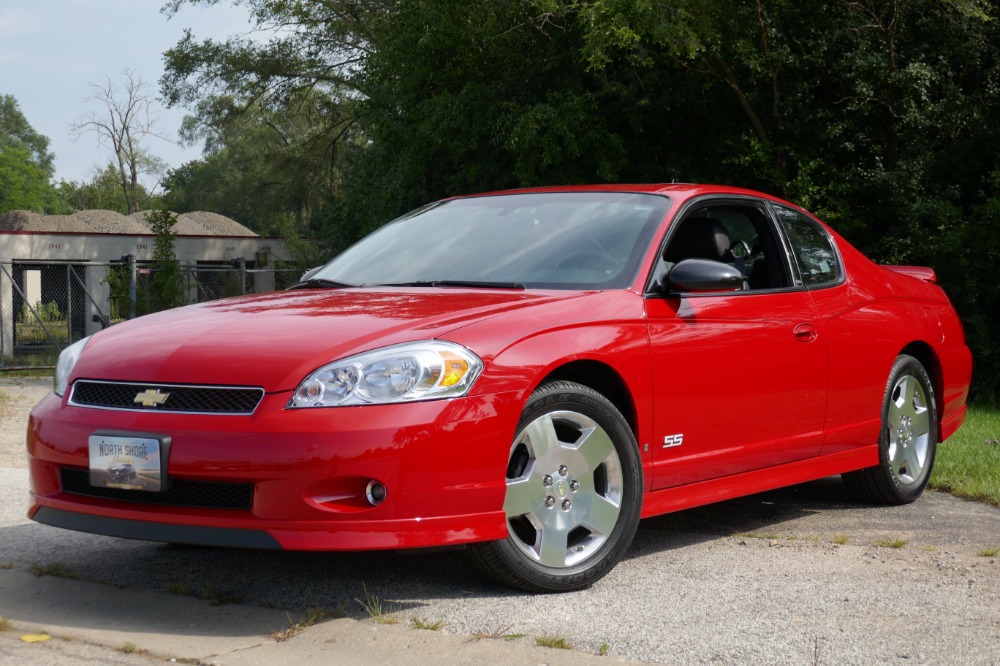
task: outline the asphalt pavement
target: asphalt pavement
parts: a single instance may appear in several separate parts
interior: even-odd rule
[[[1000,565],[988,549],[1000,546],[1000,509],[932,492],[904,508],[863,505],[849,501],[836,478],[643,521],[631,550],[613,572],[589,590],[557,595],[533,595],[500,587],[480,578],[455,551],[408,553],[288,553],[165,545],[75,533],[27,521],[27,472],[9,455],[10,467],[0,467],[0,615],[10,625],[0,633],[0,664],[162,663],[166,660],[211,664],[446,663],[515,662],[561,664],[629,660],[652,663],[775,664],[1000,664]],[[283,640],[279,639],[317,608],[329,616]],[[378,603],[398,624],[377,624],[363,606]],[[537,637],[565,640],[569,650],[535,646]],[[25,425],[8,412],[0,423],[1,430]],[[28,644],[22,637],[44,634],[50,639]],[[415,624],[442,625],[438,631],[415,628]]]

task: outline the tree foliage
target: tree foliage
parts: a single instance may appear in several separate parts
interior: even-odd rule
[[[314,218],[338,192],[339,175],[336,165],[340,138],[329,134],[346,132],[350,122],[330,123],[338,109],[332,108],[328,98],[313,91],[304,90],[292,95],[279,110],[254,106],[241,115],[232,109],[234,102],[229,98],[219,98],[200,106],[206,110],[196,118],[190,116],[182,129],[182,139],[189,143],[204,142],[204,157],[185,164],[169,173],[163,185],[173,198],[177,212],[205,209],[227,215],[263,235],[309,231]]]
[[[72,210],[91,210],[95,209],[110,210],[129,215],[129,202],[121,185],[121,176],[114,163],[109,163],[104,169],[96,170],[89,181],[61,181],[57,187],[60,199]],[[137,198],[145,206],[158,204],[156,200],[150,196],[142,184],[138,182],[136,190]]]
[[[108,267],[103,283],[108,285],[110,293],[110,320],[115,321],[131,318],[133,312],[139,316],[177,307],[186,304],[185,281],[175,249],[177,215],[163,207],[145,213],[146,222],[154,235],[152,264],[137,270],[134,303],[132,299],[132,281],[135,268],[133,256],[128,263],[123,256],[122,262]]]
[[[962,315],[976,357],[978,390],[1000,392],[1000,290],[991,274],[1000,246],[994,221],[1000,205],[1000,19],[996,4],[983,0],[660,0],[517,0],[477,3],[456,0],[243,0],[261,29],[278,28],[266,42],[238,36],[224,42],[197,42],[190,33],[166,55],[167,72],[160,84],[168,101],[197,107],[202,127],[220,137],[218,153],[207,152],[199,179],[221,178],[239,164],[276,164],[308,146],[327,159],[326,188],[315,188],[307,226],[333,250],[413,206],[442,196],[514,186],[586,182],[686,180],[746,185],[785,196],[817,213],[877,261],[933,265]],[[277,117],[296,141],[267,143],[259,136]],[[307,130],[294,123],[300,96],[310,98]],[[265,170],[249,169],[254,175],[234,190],[247,192],[249,182],[265,182]],[[216,0],[186,0],[192,4],[213,4]],[[186,1],[171,0],[168,13]]]
[[[49,213],[63,212],[63,208],[51,183],[54,170],[54,154],[48,149],[49,139],[34,130],[22,112],[15,98],[9,95],[0,95],[0,214],[13,210],[24,210]]]
[[[183,280],[179,262],[176,257],[175,248],[177,214],[165,209],[156,209],[146,214],[146,221],[154,236],[152,272],[148,287],[140,294],[139,315],[159,311],[176,307],[184,303]]]

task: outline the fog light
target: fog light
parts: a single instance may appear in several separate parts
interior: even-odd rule
[[[376,506],[380,505],[386,499],[387,493],[386,487],[380,482],[374,479],[368,482],[365,493],[368,501],[371,505]]]

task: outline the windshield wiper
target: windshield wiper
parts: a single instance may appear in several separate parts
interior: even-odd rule
[[[443,280],[429,280],[425,281],[414,281],[410,282],[363,285],[373,287],[461,287],[491,289],[506,289],[523,290],[526,288],[524,284],[519,282],[483,281]]]
[[[356,286],[354,285],[321,278],[311,278],[297,283],[287,288],[287,290],[323,288],[348,288]]]

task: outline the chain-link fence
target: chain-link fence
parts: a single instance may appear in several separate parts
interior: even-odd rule
[[[107,327],[157,308],[155,293],[158,273],[152,265],[124,257],[122,262],[49,262],[27,261],[0,264],[0,371],[53,366],[60,351],[70,344]],[[238,295],[280,290],[295,283],[303,272],[298,269],[275,267],[255,268],[252,263],[241,259],[231,262],[199,262],[194,265],[181,265],[174,281],[172,305],[185,305]]]

